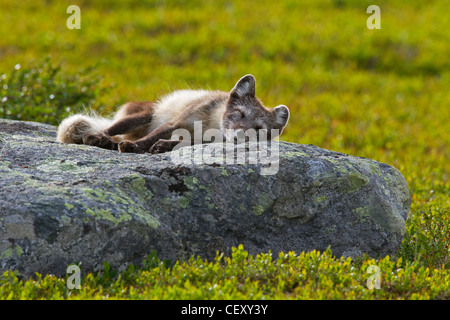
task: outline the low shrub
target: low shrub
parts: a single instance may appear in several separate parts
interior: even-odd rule
[[[281,253],[275,258],[270,252],[251,256],[241,245],[233,249],[230,258],[218,253],[213,262],[193,257],[187,262],[176,261],[172,266],[166,261],[160,261],[154,253],[145,260],[141,269],[130,265],[126,271],[119,273],[105,264],[102,272],[82,274],[81,288],[69,290],[66,285],[67,278],[36,274],[34,279],[23,280],[18,273],[9,271],[0,276],[0,299],[175,299],[179,300],[190,299],[328,299],[450,299],[450,273],[445,268],[431,269],[417,263],[411,263],[400,258],[395,261],[388,256],[378,260],[366,257],[356,260],[333,257],[330,250],[323,252],[314,251],[297,255],[295,252]],[[377,277],[379,281],[379,289],[370,285]]]
[[[95,73],[96,66],[86,68],[73,75],[65,73],[60,65],[53,65],[49,57],[38,63],[30,63],[32,66],[26,67],[16,64],[11,72],[0,74],[0,117],[7,119],[21,120],[41,122],[56,125],[66,116],[71,113],[90,108],[96,103],[96,98],[104,92],[107,88],[100,85],[100,77]]]

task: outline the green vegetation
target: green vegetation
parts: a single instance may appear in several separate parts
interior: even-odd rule
[[[36,66],[29,68],[22,68],[21,64],[16,64],[10,73],[3,73],[0,77],[0,92],[1,102],[0,116],[6,119],[29,120],[57,125],[61,119],[67,116],[70,112],[83,110],[92,104],[98,94],[103,92],[105,88],[98,86],[98,76],[93,74],[93,68],[87,68],[73,76],[68,76],[61,73],[61,66],[54,67],[48,58]]]
[[[62,1],[28,0],[16,1],[0,0],[0,117],[56,123],[67,113],[88,107],[108,115],[115,107],[128,100],[152,100],[169,91],[189,87],[195,88],[230,89],[243,74],[253,73],[257,80],[257,94],[266,105],[286,104],[291,110],[290,122],[282,137],[285,141],[312,144],[328,149],[377,160],[397,167],[406,178],[413,199],[405,237],[396,260],[391,257],[350,262],[332,257],[330,253],[289,254],[271,262],[267,255],[248,257],[242,249],[237,249],[232,259],[221,258],[212,263],[195,259],[169,268],[158,263],[154,267],[126,271],[117,278],[99,274],[84,275],[82,289],[67,291],[64,280],[50,276],[21,280],[13,273],[5,273],[0,280],[0,298],[251,298],[380,299],[449,298],[450,240],[449,159],[450,45],[447,1],[367,1],[363,0],[251,1],[136,1],[76,1],[81,9],[81,30],[69,30],[66,26],[68,4]],[[372,264],[380,266],[382,283],[380,291],[366,289],[367,267]],[[366,7],[375,3],[381,7],[381,30],[368,30]]]
[[[274,257],[269,253],[251,256],[240,246],[234,249],[231,257],[217,255],[215,260],[210,262],[197,258],[192,258],[187,262],[178,262],[171,268],[167,262],[159,261],[153,253],[143,262],[143,267],[137,270],[131,264],[126,271],[118,274],[106,264],[102,273],[85,275],[81,281],[81,288],[69,290],[66,286],[66,279],[49,275],[45,276],[37,275],[35,280],[22,281],[14,272],[5,272],[0,279],[0,299],[194,299],[450,299],[450,274],[443,269],[435,270],[399,259],[394,262],[388,257],[375,261],[369,258],[358,261],[333,257],[330,250],[321,253],[314,251],[306,254],[280,253],[278,257]],[[366,284],[374,272],[367,272],[370,265],[377,265],[380,269],[381,289],[369,289]]]

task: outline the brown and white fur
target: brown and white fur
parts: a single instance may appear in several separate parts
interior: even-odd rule
[[[233,141],[236,137],[236,131],[252,129],[258,130],[266,129],[271,140],[276,136],[270,136],[270,129],[277,129],[281,133],[289,120],[289,110],[284,104],[271,109],[265,107],[255,96],[255,78],[251,75],[246,75],[239,80],[230,92],[199,90],[182,90],[176,91],[164,97],[155,103],[147,102],[129,102],[122,106],[115,115],[113,119],[107,119],[79,114],[71,116],[62,121],[58,128],[57,142],[84,144],[127,152],[142,153],[147,152],[156,153],[170,151],[180,140],[171,141],[172,132],[177,129],[187,129],[193,137],[194,121],[202,121],[202,128],[204,133],[207,129],[220,129],[226,140]]]

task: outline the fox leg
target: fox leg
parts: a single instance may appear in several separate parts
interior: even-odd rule
[[[134,141],[130,141],[126,140],[119,143],[118,148],[120,152],[137,153],[142,153],[149,152],[151,147],[157,142],[161,139],[165,140],[166,139],[170,139],[171,135],[174,130],[178,128],[178,127],[174,125],[167,124],[160,127],[148,135],[138,140]]]
[[[181,140],[174,140],[160,139],[155,143],[153,144],[149,151],[149,153],[155,154],[167,152],[172,151],[175,146],[182,142]]]
[[[117,150],[117,143],[114,142],[111,137],[108,136],[102,133],[95,133],[93,134],[88,134],[84,135],[82,140],[83,144],[93,146],[99,147],[105,149],[113,150]]]
[[[120,109],[121,115],[120,113],[121,118],[113,123],[110,127],[100,132],[91,134],[86,134],[83,138],[83,143],[87,145],[96,146],[102,148],[116,150],[118,149],[118,144],[112,137],[116,135],[129,133],[138,130],[151,123],[153,113],[152,104],[146,103],[130,103],[124,106],[124,110]]]

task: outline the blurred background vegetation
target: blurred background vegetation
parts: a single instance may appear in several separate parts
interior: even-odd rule
[[[268,107],[285,103],[291,110],[290,122],[280,140],[309,144],[358,156],[368,157],[394,166],[402,172],[409,185],[413,200],[405,238],[399,254],[406,261],[415,262],[432,267],[450,268],[449,200],[450,42],[449,2],[440,0],[421,1],[309,0],[212,1],[88,0],[55,1],[47,0],[0,0],[0,117],[39,121],[57,124],[68,114],[91,107],[104,115],[111,114],[119,104],[132,100],[153,100],[170,91],[189,87],[229,90],[242,75],[252,73],[257,78],[257,94]],[[68,30],[66,9],[71,3],[81,7],[81,30]],[[368,30],[366,8],[373,3],[381,7],[381,29]]]

